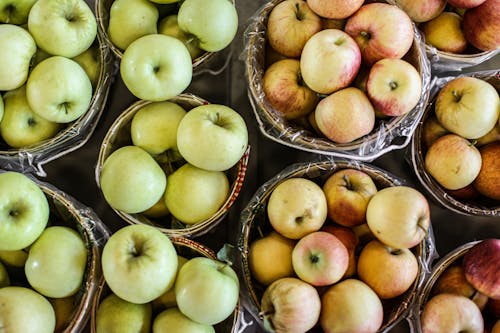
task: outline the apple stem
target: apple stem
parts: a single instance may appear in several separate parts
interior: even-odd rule
[[[455,100],[455,102],[459,102],[461,99],[462,95],[460,94],[455,90],[454,91],[453,89],[452,94]]]
[[[353,186],[351,182],[349,180],[348,176],[344,174],[342,178],[345,184],[345,187],[349,190],[353,190]]]
[[[370,40],[371,36],[369,32],[367,31],[361,31],[360,34],[362,38],[363,36],[363,38],[368,40],[369,38]]]
[[[400,249],[396,249],[388,246],[389,247],[387,247],[390,254],[395,255],[399,255],[403,253],[404,252]]]
[[[296,16],[297,20],[301,21],[302,20],[304,15],[302,13],[300,10],[300,5],[298,1],[296,4],[295,2]]]
[[[391,90],[395,90],[398,86],[397,82],[393,81],[392,80],[389,84],[389,85],[391,89]]]

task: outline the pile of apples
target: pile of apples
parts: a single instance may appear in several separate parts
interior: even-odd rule
[[[457,199],[468,201],[483,198],[485,202],[498,203],[500,196],[500,97],[494,85],[485,79],[469,76],[461,76],[450,80],[441,87],[436,97],[433,109],[430,109],[422,125],[421,136],[424,159],[424,169],[446,192]]]
[[[484,51],[494,51],[500,47],[500,1],[496,0],[431,0],[423,1],[401,0],[393,0],[399,6],[417,23],[425,38],[426,43],[441,51],[456,54],[472,54]]]
[[[110,291],[107,295],[102,295],[100,302],[93,314],[93,324],[96,333],[133,331],[146,333],[175,332],[215,332],[215,326],[233,315],[238,305],[239,295],[239,280],[234,270],[226,263],[202,255],[189,258],[179,255],[174,243],[164,234],[156,228],[148,225],[129,225],[112,234],[104,246],[102,256],[102,267],[104,278]]]
[[[251,275],[254,289],[261,290],[260,296],[259,316],[264,320],[264,326],[279,332],[306,332],[317,326],[325,332],[377,332],[388,319],[384,314],[390,313],[398,303],[412,291],[421,271],[415,250],[429,232],[430,222],[428,202],[422,194],[411,187],[400,185],[378,188],[373,178],[366,172],[359,169],[346,168],[336,170],[324,180],[294,177],[284,179],[273,188],[264,206],[266,210],[265,222],[261,230],[253,232],[262,236],[249,240],[248,257],[248,269]]]
[[[267,44],[265,49],[267,62],[263,71],[262,85],[263,97],[276,112],[285,119],[304,125],[323,137],[340,144],[347,144],[372,132],[378,119],[405,115],[417,105],[422,93],[422,78],[415,65],[404,59],[414,42],[414,25],[408,15],[398,7],[384,2],[366,3],[362,1],[345,1],[285,0],[277,4],[271,11],[268,17],[266,29]]]
[[[238,164],[247,150],[248,142],[248,133],[245,121],[238,112],[231,108],[220,104],[203,104],[195,106],[189,110],[172,100],[159,102],[148,102],[140,101],[137,108],[133,107],[125,112],[134,112],[129,127],[116,129],[112,128],[110,132],[123,131],[129,138],[129,143],[114,150],[106,157],[99,171],[99,184],[105,199],[111,207],[123,213],[132,214],[140,213],[148,217],[159,218],[170,216],[188,226],[207,220],[219,210],[227,200],[231,192],[228,171]]]
[[[203,53],[220,51],[229,45],[235,37],[238,26],[238,16],[234,3],[228,0],[126,0],[116,0],[111,2],[109,11],[102,15],[109,15],[108,26],[104,28],[109,41],[121,56],[120,67],[120,74],[126,86],[133,95],[143,100],[160,101],[167,100],[181,93],[188,87],[192,80],[194,59]]]
[[[96,19],[92,11],[84,0],[53,1],[49,0],[31,1],[4,1],[0,6],[0,48],[2,52],[0,56],[0,136],[10,148],[21,148],[31,146],[53,137],[67,124],[76,120],[88,111],[100,74],[99,55],[99,46],[96,39],[97,31]]]
[[[420,321],[423,333],[438,332],[461,332],[480,333],[487,332],[496,333],[500,332],[500,265],[500,239],[491,238],[478,241],[470,246],[463,255],[453,260],[433,281],[426,301],[421,306]],[[440,267],[436,267],[433,271],[437,271]]]
[[[39,185],[22,173],[14,172],[5,172],[0,174],[0,201],[2,221],[0,225],[0,321],[2,330],[6,332],[21,332],[50,333],[63,331],[68,325],[78,305],[83,286],[87,285],[86,276],[89,262],[87,244],[75,226],[70,226],[57,223],[57,216],[51,214],[47,197]]]

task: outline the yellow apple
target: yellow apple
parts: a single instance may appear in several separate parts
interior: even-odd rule
[[[467,42],[461,26],[462,24],[462,17],[456,13],[452,12],[442,12],[440,15],[433,19],[422,24],[421,28],[427,43],[437,48],[438,50],[446,52],[459,54],[464,52],[467,47]]]

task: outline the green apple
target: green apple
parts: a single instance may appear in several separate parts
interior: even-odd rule
[[[172,287],[164,293],[157,298],[152,301],[153,311],[158,312],[162,311],[168,308],[175,307],[177,306],[176,298],[175,293],[175,288]],[[177,255],[178,262],[177,273],[183,265],[189,260],[183,256]]]
[[[229,193],[229,182],[225,173],[221,171],[213,171],[202,169],[186,163],[168,176],[165,197],[165,202],[170,213],[180,221],[187,224],[193,224],[201,222],[209,218],[219,210],[228,197]]]
[[[19,88],[6,92],[4,96],[5,109],[3,118],[0,124],[0,133],[2,138],[10,147],[17,148],[25,147],[39,143],[47,139],[54,137],[57,132],[61,129],[60,124],[47,120],[33,112],[28,102],[26,95],[26,86],[24,85]]]
[[[133,144],[142,148],[152,155],[157,155],[165,152],[170,149],[177,150],[177,128],[181,120],[187,112],[181,106],[175,103],[167,101],[161,102],[153,102],[142,107],[136,112],[131,121],[131,136]]]
[[[157,23],[159,16],[158,8],[151,2],[147,0],[117,0],[112,3],[109,14],[109,19],[108,34],[111,41],[117,48],[124,50],[135,40],[143,36],[157,33]]]
[[[153,2],[157,4],[163,5],[164,4],[172,4],[180,2],[182,0],[150,0]]]
[[[24,174],[12,171],[0,173],[0,218],[2,222],[0,225],[0,250],[10,251],[23,249],[32,244],[44,230],[48,222],[49,214],[49,205],[44,193],[38,185]]]
[[[39,63],[44,60],[52,56],[50,54],[39,48],[37,48],[37,49],[34,56],[32,57],[30,65],[30,71]]]
[[[28,79],[26,85],[26,93],[28,101],[33,111],[42,117],[48,120],[59,123],[68,123],[75,120],[87,112],[92,98],[92,85],[90,80],[83,68],[75,61],[62,56],[53,56],[44,60],[34,67]]]
[[[33,4],[38,0],[0,0],[0,22],[4,23],[20,25],[26,23],[28,18],[29,13]]]
[[[0,122],[2,121],[4,112],[4,103],[2,95],[0,93]]]
[[[2,332],[16,332],[45,333],[53,333],[55,326],[55,314],[53,308],[47,299],[33,290],[25,287],[13,286],[0,288],[0,320]]]
[[[176,250],[169,238],[158,229],[149,225],[135,224],[123,227],[110,236],[103,249],[101,264],[104,277],[111,290],[119,297],[127,301],[141,304],[150,302],[164,293],[174,285],[178,263]]]
[[[190,163],[200,168],[215,171],[224,171],[229,169],[239,161],[247,149],[248,141],[248,132],[245,121],[241,115],[236,111],[228,106],[217,104],[209,104],[196,107],[189,111],[180,123],[177,132],[177,143],[180,154]]]
[[[226,263],[217,260],[204,257],[196,257],[189,260],[179,271],[176,280],[175,289],[177,304],[181,312],[189,318],[199,323],[210,325],[214,325],[223,321],[233,313],[238,304],[239,290],[239,282],[238,277],[233,269]]]
[[[10,285],[10,280],[9,275],[4,265],[0,262],[0,288],[2,288]]]
[[[184,0],[181,4],[178,13],[178,22],[180,29],[194,36],[198,39],[199,47],[204,50],[210,52],[215,52],[223,49],[231,43],[235,36],[238,28],[238,14],[234,5],[230,0]]]
[[[45,229],[37,240],[31,245],[24,269],[29,284],[37,291],[41,294],[48,297],[67,297],[73,295],[78,292],[82,284],[87,263],[87,252],[86,245],[79,233],[73,229],[63,226],[50,226]]]
[[[170,308],[159,313],[155,318],[153,322],[152,331],[154,333],[214,333],[216,332],[213,326],[196,322],[186,316],[177,308]]]
[[[96,314],[96,333],[150,333],[152,317],[152,309],[150,303],[138,304],[132,303],[122,299],[114,294],[110,294],[103,299],[99,305]]]
[[[18,26],[10,24],[0,24],[0,49],[4,51],[0,53],[0,91],[5,91],[18,88],[26,82],[28,76],[31,59],[35,53],[37,48],[35,41],[30,34],[24,29]]]
[[[161,34],[151,34],[137,39],[130,44],[125,51],[121,60],[120,67],[120,71],[123,81],[132,94],[141,99],[155,101],[162,101],[167,100],[176,96],[185,90],[191,82],[192,78],[192,60],[188,50],[184,44],[177,38]]]
[[[198,47],[198,43],[197,39],[180,29],[178,22],[178,18],[177,14],[172,14],[167,16],[160,20],[158,27],[158,33],[168,35],[176,38],[182,41],[186,46],[193,60],[202,54],[203,50]]]
[[[164,195],[166,186],[167,179],[165,173],[151,155],[141,148],[136,146],[124,146],[111,153],[106,159],[102,167],[100,175],[100,186],[104,196],[109,205],[113,208],[128,213],[138,213],[146,210],[151,207]]]
[[[38,47],[53,55],[58,55],[71,58],[80,54],[90,47],[96,38],[97,34],[97,24],[95,16],[87,3],[83,0],[38,0],[31,8],[28,18],[28,29],[35,40]]]
[[[4,263],[4,264],[9,266],[21,268],[24,267],[26,261],[28,256],[28,252],[27,251],[23,249],[24,250],[4,251],[0,251],[0,262]]]
[[[100,47],[98,43],[94,43],[86,50],[82,53],[72,58],[75,61],[83,68],[90,80],[94,89],[96,88],[99,79],[100,71],[100,52],[99,47]]]

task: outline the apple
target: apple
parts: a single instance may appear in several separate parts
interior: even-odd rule
[[[358,246],[360,242],[359,238],[352,228],[334,224],[324,224],[321,230],[332,234],[338,238],[342,242],[346,248],[348,252],[349,259],[348,260],[348,267],[343,277],[343,278],[352,277],[356,273],[357,267],[357,254]]]
[[[150,218],[159,218],[164,217],[170,214],[165,202],[165,199],[164,194],[154,205],[142,212],[140,213],[143,215]]]
[[[435,140],[428,149],[424,158],[424,165],[425,169],[440,185],[446,189],[454,190],[462,188],[472,183],[479,173],[481,168],[482,162],[481,153],[472,143],[460,136],[455,134],[447,134]]]
[[[434,296],[425,303],[420,318],[422,330],[423,333],[444,332],[459,332],[482,333],[484,328],[483,318],[481,312],[475,303],[466,297],[461,295],[442,293]]]
[[[487,0],[448,0],[448,4],[454,7],[466,9],[471,8],[477,7],[478,6],[485,2]]]
[[[28,254],[27,250],[21,249],[23,250],[5,251],[0,251],[0,262],[4,263],[5,265],[20,268],[24,267],[26,261],[28,256]]]
[[[182,119],[179,124],[177,131],[177,143],[179,152],[186,161],[199,168],[214,171],[225,171],[237,164],[246,151],[248,144],[248,131],[244,118],[235,110],[230,107],[220,104],[204,104],[196,107],[190,110]]]
[[[181,29],[198,40],[198,46],[202,49],[209,52],[214,52],[222,50],[230,44],[236,35],[238,27],[238,14],[234,3],[228,0],[185,0],[181,2],[178,12],[178,24]]]
[[[152,332],[155,333],[201,333],[214,333],[216,332],[213,326],[205,324],[198,323],[192,320],[183,314],[179,309],[174,307],[165,310],[158,314],[154,319],[152,327]]]
[[[418,23],[423,22],[430,21],[441,13],[445,9],[447,2],[446,0],[427,0],[423,1],[405,0],[395,0],[395,4],[408,14],[413,21]]]
[[[157,8],[151,1],[145,0],[116,0],[112,2],[109,12],[109,23],[107,31],[110,40],[118,49],[125,50],[135,40],[143,36],[157,33],[157,22],[159,18],[159,12]]]
[[[100,186],[105,199],[112,208],[128,213],[136,213],[144,211],[154,205],[165,193],[167,179],[165,173],[151,155],[141,148],[136,146],[124,146],[112,152],[104,161],[99,177]]]
[[[309,179],[300,177],[292,177],[284,180],[277,184],[270,194],[267,205],[267,215],[270,223],[275,230],[285,237],[292,239],[299,239],[312,232],[317,231],[321,228],[325,221],[327,216],[327,204],[325,195],[321,187],[313,181]],[[293,193],[292,197],[289,193]]]
[[[276,4],[269,14],[266,29],[267,39],[272,49],[285,56],[291,58],[299,58],[306,43],[309,38],[322,29],[321,22],[321,18],[311,10],[306,1],[302,0],[286,0]]]
[[[150,303],[138,304],[127,301],[112,293],[111,293],[100,302],[95,313],[96,327],[96,333],[113,332],[128,332],[149,333],[150,331],[152,319],[152,308]]]
[[[315,326],[319,318],[321,309],[321,300],[317,290],[311,285],[295,277],[286,277],[277,280],[267,287],[262,295],[260,309],[264,320],[264,324],[272,327],[274,331],[279,332],[296,333],[307,332]]]
[[[458,54],[463,53],[466,49],[468,44],[462,29],[462,17],[456,13],[444,11],[432,20],[425,22],[420,26],[427,43],[441,51]]]
[[[171,14],[164,17],[158,24],[158,33],[168,35],[177,38],[183,42],[186,46],[190,54],[192,59],[194,59],[201,55],[203,51],[197,44],[195,39],[184,31],[180,29],[178,22],[178,14]]]
[[[321,298],[321,314],[319,322],[324,332],[377,332],[382,324],[384,315],[382,302],[375,292],[365,283],[357,279],[349,278],[335,284],[328,288]]]
[[[221,208],[228,197],[230,184],[226,174],[221,171],[212,171],[199,168],[188,163],[186,163],[168,176],[165,197],[166,206],[170,213],[181,222],[190,225],[198,223],[208,219],[216,213]]]
[[[58,123],[68,123],[74,121],[87,112],[91,102],[92,96],[92,85],[88,76],[81,66],[73,60],[62,56],[52,56],[37,64],[30,74],[26,84],[26,96],[31,109],[40,116],[50,121]]]
[[[55,332],[60,332],[70,325],[72,317],[75,311],[76,307],[75,300],[75,296],[67,296],[69,297],[57,298],[48,298],[49,301],[54,309],[56,319],[55,328]]]
[[[101,264],[104,277],[111,290],[119,297],[129,302],[143,304],[151,301],[158,297],[172,287],[176,276],[178,263],[176,250],[171,241],[167,236],[153,226],[138,224],[123,227],[111,235],[103,248]]]
[[[479,147],[495,141],[500,141],[500,121],[491,131],[481,137],[477,139],[476,145]]]
[[[442,126],[434,115],[431,115],[425,119],[422,125],[421,136],[426,149],[430,147],[432,143],[440,137],[450,133],[447,129]]]
[[[172,287],[158,297],[154,299],[151,303],[153,308],[153,312],[156,313],[160,312],[168,308],[177,307],[175,292],[175,288]],[[178,262],[176,276],[181,267],[186,263],[189,259],[180,255],[177,255]]]
[[[177,275],[175,283],[175,291],[177,304],[179,309],[184,315],[198,323],[209,325],[214,325],[223,321],[229,317],[235,310],[238,305],[239,295],[239,281],[236,272],[226,263],[213,259],[205,257],[196,257],[190,259],[182,266]]]
[[[55,313],[49,301],[44,297],[35,291],[29,288],[17,286],[9,286],[0,289],[0,321],[2,324],[2,330],[6,332],[19,332],[42,333],[53,333],[55,326]]]
[[[491,330],[491,333],[500,333],[500,319],[498,319],[493,326]]]
[[[142,106],[134,115],[131,122],[130,132],[133,144],[140,147],[152,155],[156,155],[161,154],[171,149],[178,151],[177,146],[177,129],[180,122],[186,113],[186,110],[178,104],[168,101],[155,102]]]
[[[281,116],[285,119],[296,119],[306,115],[312,112],[318,103],[319,97],[316,92],[311,89],[304,83],[300,70],[300,61],[296,59],[283,59],[275,62],[266,69],[262,81],[262,88],[266,98],[269,103],[277,112]]]
[[[373,106],[364,92],[357,88],[351,86],[335,92],[321,100],[318,104],[315,110],[315,119],[318,127],[322,134],[335,143],[349,143],[370,133],[373,129],[375,125],[375,112]]]
[[[386,58],[378,61],[371,67],[366,85],[367,94],[374,108],[379,112],[387,116],[401,116],[411,111],[419,102],[422,91],[422,80],[420,74],[413,65],[406,61],[401,59]]]
[[[33,57],[36,51],[37,47],[33,38],[27,31],[19,26],[11,24],[0,24],[0,48],[5,51],[0,54],[0,91],[5,91],[15,89],[23,85],[26,81],[28,77],[31,58]]]
[[[41,142],[45,140],[53,137],[58,133],[61,128],[60,124],[47,120],[33,112],[28,102],[26,94],[26,86],[24,85],[19,88],[8,91],[4,94],[4,112],[3,117],[0,123],[0,133],[2,138],[10,147],[17,148],[27,147]]]
[[[10,24],[21,25],[26,23],[28,18],[29,13],[33,4],[38,0],[0,0],[0,22]]]
[[[4,112],[4,103],[2,95],[0,93],[0,124],[3,118]]]
[[[363,62],[369,66],[384,58],[402,58],[410,49],[413,43],[414,35],[413,24],[409,16],[397,6],[385,3],[376,2],[363,5],[360,9],[347,20],[344,30],[348,34],[354,39],[359,46],[361,53]]]
[[[500,175],[498,171],[500,167],[500,141],[495,141],[479,148],[482,163],[480,168],[479,173],[473,182],[473,186],[478,192],[487,197],[496,200],[500,200]]]
[[[8,273],[4,265],[0,261],[0,289],[4,287],[6,287],[10,285],[10,278]]]
[[[266,286],[280,278],[293,276],[294,272],[292,262],[292,253],[296,242],[285,237],[273,230],[268,234],[251,242],[249,247],[248,256],[248,266],[253,278],[258,282]]]
[[[345,1],[341,0],[329,0],[325,1],[319,0],[307,0],[308,6],[317,14],[322,17],[332,19],[346,19],[357,11],[363,4],[364,0]]]
[[[480,194],[474,186],[474,182],[462,188],[455,190],[447,190],[447,193],[451,195],[453,197],[459,200],[470,200],[478,198]]]
[[[93,88],[95,90],[98,84],[100,76],[100,45],[97,43],[93,43],[89,48],[82,53],[72,58],[75,61],[83,68],[90,80]]]
[[[378,240],[372,240],[362,248],[358,258],[357,274],[359,278],[372,288],[381,299],[389,299],[394,298],[403,294],[411,288],[417,278],[419,271],[419,263],[415,255],[409,249],[405,248],[397,249],[389,247]]]
[[[303,79],[307,86],[318,93],[325,94],[330,94],[348,86],[353,82],[359,70],[361,63],[361,55],[360,50],[354,39],[341,30],[335,29],[326,29],[316,33],[307,40],[302,51],[300,59],[300,70]]]
[[[420,243],[429,231],[430,223],[430,214],[428,201],[422,193],[411,187],[403,185],[399,185],[380,189],[372,198],[368,204],[367,211],[367,224],[377,239],[391,247],[400,249],[405,248],[411,248]]]
[[[150,34],[139,38],[135,40],[128,46],[123,54],[120,64],[120,73],[124,83],[132,94],[141,99],[155,101],[163,101],[174,97],[183,92],[190,85],[192,78],[192,61],[188,50],[184,44],[178,39],[174,37],[161,34]]]
[[[492,51],[498,49],[500,46],[500,21],[499,17],[500,13],[499,9],[500,5],[500,0],[488,0],[474,8],[468,9],[464,15],[463,22],[463,27],[466,40],[481,51]]]
[[[463,258],[463,267],[465,276],[467,280],[475,289],[489,297],[495,299],[500,299],[500,267],[497,265],[490,265],[500,261],[500,239],[489,238],[491,239],[485,239],[472,246],[465,254]]]
[[[300,279],[314,286],[326,286],[338,282],[344,275],[347,270],[349,262],[349,255],[347,249],[344,245],[337,237],[330,233],[323,231],[316,231],[302,237],[296,244],[292,253],[292,263],[294,271]]]
[[[11,171],[0,173],[0,208],[1,206],[0,215],[3,222],[0,225],[0,250],[7,251],[12,251],[24,249],[30,245],[38,238],[45,228],[48,222],[49,216],[49,205],[44,193],[38,185],[31,179],[22,173]]]
[[[71,58],[80,54],[89,48],[97,37],[97,24],[95,16],[88,4],[83,0],[38,0],[31,8],[28,18],[28,30],[36,42],[37,46],[52,55],[57,55]]]
[[[68,227],[60,226],[51,226],[46,228],[34,243],[30,247],[28,256],[24,268],[25,275],[30,285],[41,294],[48,297],[56,297],[58,298],[71,296],[79,291],[84,280],[84,276],[87,265],[87,249],[84,241],[78,232]]]
[[[362,247],[370,241],[376,239],[376,238],[367,223],[362,224],[357,226],[351,227],[351,230],[355,233],[359,240],[359,243]]]
[[[357,169],[348,168],[339,170],[330,175],[324,183],[322,187],[326,197],[328,206],[328,217],[336,223],[349,227],[362,224],[366,222],[366,207],[371,197],[377,192],[377,188],[371,176],[365,172]]]
[[[486,134],[496,126],[500,113],[500,99],[498,93],[494,87],[488,82],[478,78],[467,76],[462,76],[453,79],[444,85],[440,90],[436,98],[435,105],[435,113],[438,120],[446,129],[467,139],[476,139]]]

